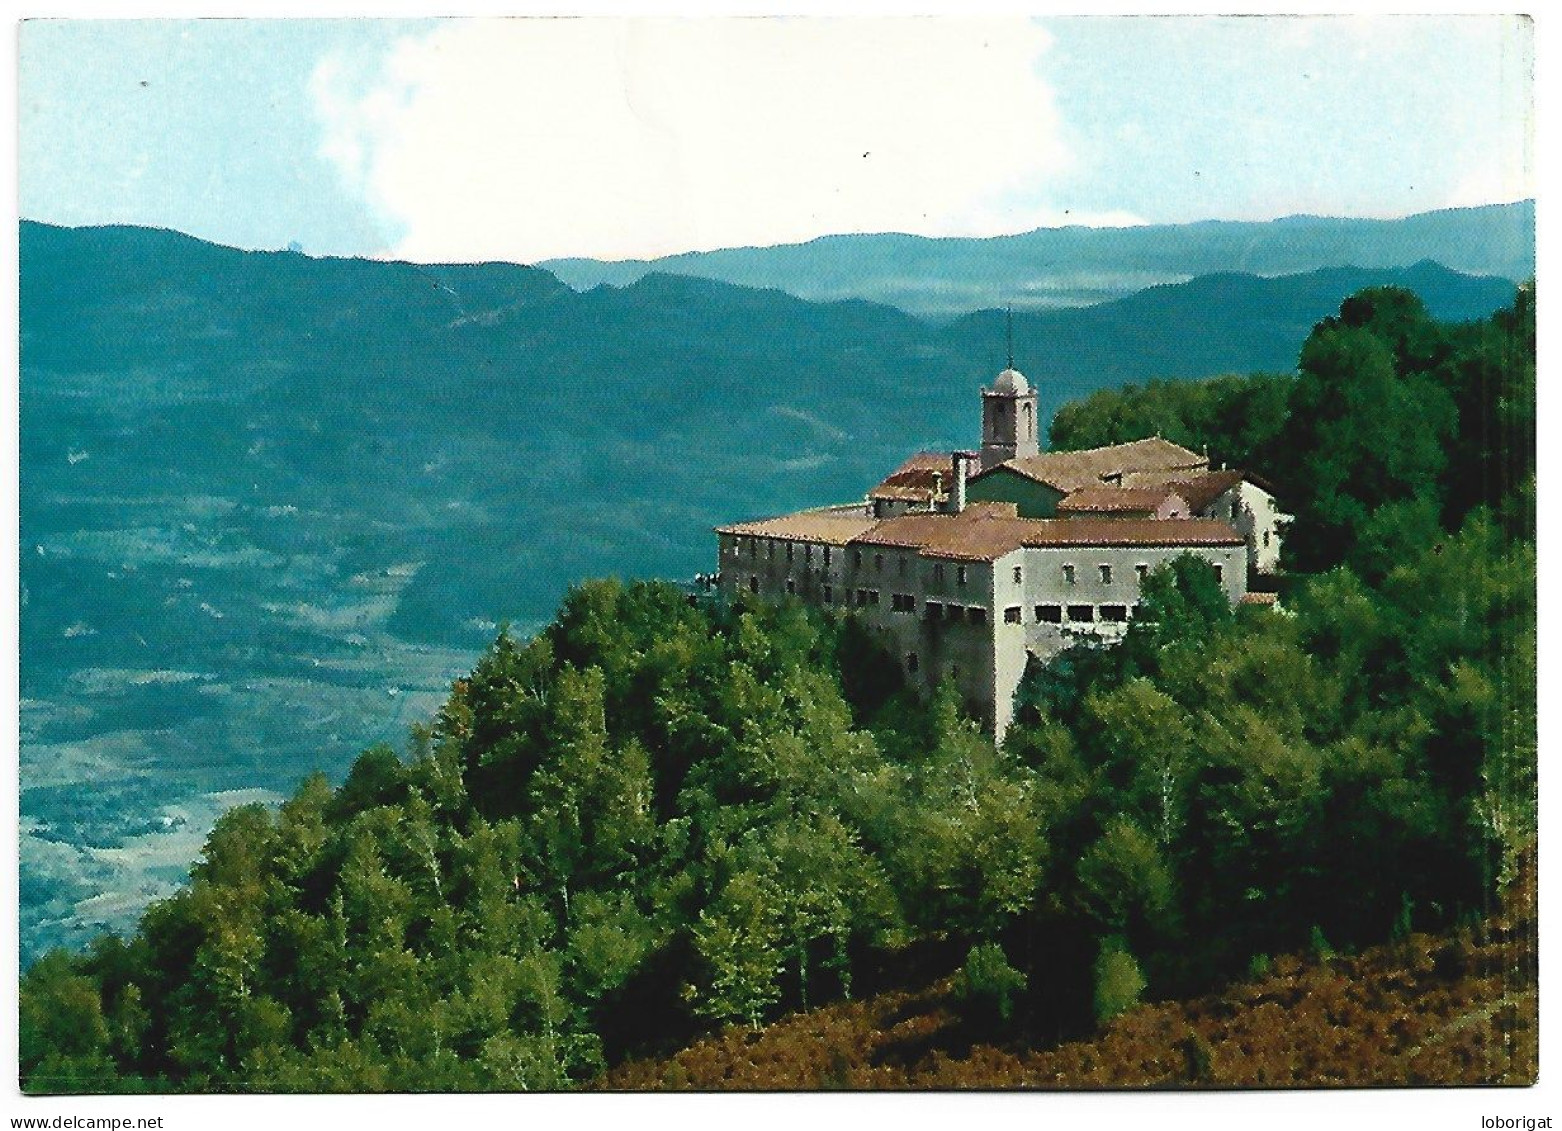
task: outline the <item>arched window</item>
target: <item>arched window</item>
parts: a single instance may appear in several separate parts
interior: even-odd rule
[[[1027,401],[1023,407],[1024,425],[1024,438],[1029,439],[1034,435],[1033,406]]]

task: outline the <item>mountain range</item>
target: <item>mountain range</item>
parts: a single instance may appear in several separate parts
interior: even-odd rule
[[[651,260],[554,259],[540,264],[577,290],[601,284],[625,285],[651,272],[691,275],[749,286],[778,288],[814,301],[857,297],[887,303],[924,316],[949,317],[975,309],[1010,305],[1019,310],[1089,305],[1118,298],[1154,285],[1186,281],[1198,275],[1234,271],[1266,276],[1301,273],[1344,264],[1368,268],[1402,267],[1430,257],[1458,271],[1524,280],[1535,274],[1534,201],[1441,210],[1386,220],[1300,216],[1265,222],[1220,221],[1115,228],[1061,227],[988,238],[931,238],[899,234],[838,235],[796,244],[684,253]]]
[[[506,620],[523,633],[545,620],[570,582],[596,575],[685,577],[710,566],[713,523],[860,496],[911,449],[975,443],[977,389],[1004,362],[1004,313],[972,309],[935,322],[860,297],[830,302],[661,271],[579,292],[548,270],[500,263],[432,266],[232,250],[168,231],[122,227],[70,229],[21,224],[21,884],[23,957],[125,922],[181,880],[215,812],[233,801],[274,797],[315,767],[338,775],[366,743],[403,740]],[[1042,412],[1094,389],[1150,378],[1290,368],[1310,327],[1363,285],[1409,285],[1440,318],[1479,318],[1512,298],[1514,277],[1471,276],[1426,260],[1388,268],[1332,267],[1272,279],[1225,270],[1089,307],[1016,312],[1014,358],[1042,390]]]

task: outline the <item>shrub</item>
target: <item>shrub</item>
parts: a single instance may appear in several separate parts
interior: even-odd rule
[[[1011,966],[1001,946],[992,942],[972,947],[956,982],[956,991],[961,1000],[986,1019],[994,1017],[1006,1023],[1012,1016],[1015,997],[1027,988],[1026,976]]]
[[[1103,1024],[1137,1004],[1146,986],[1146,981],[1137,961],[1121,942],[1116,939],[1105,942],[1095,964],[1095,1009],[1098,1022]]]

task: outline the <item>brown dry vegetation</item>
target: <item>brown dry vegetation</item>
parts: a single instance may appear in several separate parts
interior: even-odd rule
[[[1121,1016],[1091,1039],[1044,1048],[976,1043],[960,1013],[950,978],[918,991],[898,991],[793,1015],[759,1031],[736,1026],[665,1059],[631,1062],[611,1071],[601,1085],[614,1090],[730,1090],[1225,1087],[1526,1084],[1537,1079],[1538,1043],[1534,886],[1525,882],[1502,914],[1473,929],[1438,936],[1421,934],[1350,957],[1279,958],[1268,975],[1198,999],[1144,1005]]]

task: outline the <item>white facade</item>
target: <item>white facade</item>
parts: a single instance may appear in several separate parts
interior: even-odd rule
[[[1221,495],[1199,513],[1203,516],[1226,521],[1243,536],[1247,543],[1247,566],[1254,574],[1269,575],[1278,571],[1282,540],[1291,516],[1280,510],[1274,496],[1252,481],[1245,479]]]
[[[797,537],[721,532],[719,589],[729,597],[747,593],[775,600],[790,596],[818,605],[847,608],[884,633],[910,684],[930,690],[942,679],[952,680],[970,709],[1001,739],[1013,717],[1013,699],[1031,654],[1045,663],[1081,638],[1110,644],[1122,638],[1139,605],[1142,582],[1149,571],[1188,552],[1208,560],[1233,606],[1247,590],[1246,547],[1240,544],[1187,546],[1086,545],[1019,547],[987,561],[942,557],[912,548],[889,547],[856,540],[834,545]]]

